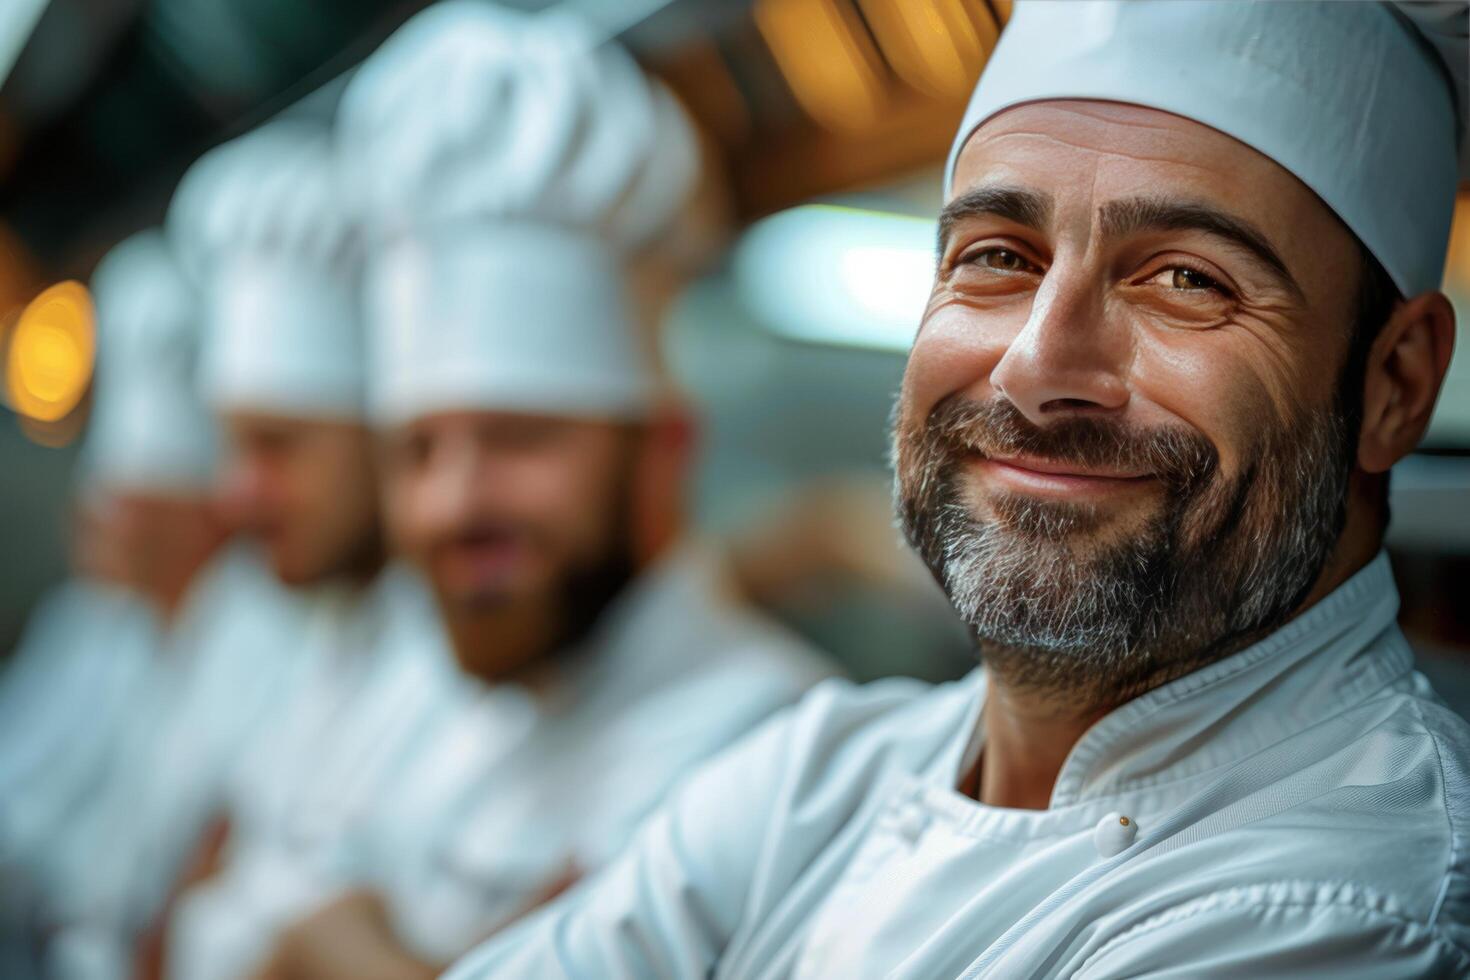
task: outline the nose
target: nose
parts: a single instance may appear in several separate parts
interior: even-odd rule
[[[258,509],[262,494],[263,480],[255,467],[237,460],[227,464],[220,474],[217,486],[217,501],[220,513],[231,526],[239,528],[248,527]]]
[[[480,477],[481,468],[475,451],[471,446],[460,444],[448,447],[436,454],[423,496],[421,516],[427,524],[441,531],[452,532],[472,517],[475,487]]]
[[[1131,352],[1126,330],[1110,322],[1100,295],[1084,277],[1054,266],[1038,291],[1027,321],[990,373],[991,386],[1011,402],[1033,423],[1041,426],[1061,414],[1117,412],[1127,404],[1129,393],[1126,374]]]

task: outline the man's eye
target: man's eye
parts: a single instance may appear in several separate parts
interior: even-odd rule
[[[1032,264],[1019,254],[1009,249],[1001,248],[990,248],[979,253],[971,260],[976,264],[998,271],[1011,272],[1023,272],[1030,271],[1034,268]]]
[[[1184,267],[1175,267],[1167,271],[1170,275],[1170,287],[1177,290],[1212,290],[1223,294],[1227,291],[1216,281],[1207,275],[1192,269]]]

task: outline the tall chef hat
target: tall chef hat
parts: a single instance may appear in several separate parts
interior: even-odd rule
[[[199,336],[196,296],[161,232],[154,230],[129,237],[107,254],[94,272],[92,288],[97,313],[98,364],[92,409],[82,462],[91,480],[106,486],[169,492],[198,492],[209,487],[217,455],[213,419],[198,397],[196,371]]]
[[[186,174],[171,204],[167,222],[181,255],[198,282],[206,316],[201,381],[206,397],[216,408],[251,410],[290,416],[355,419],[363,417],[364,353],[360,311],[361,241],[348,199],[341,191],[333,145],[327,127],[306,120],[280,119],[205,154]]]
[[[1000,111],[1025,103],[1058,99],[1106,100],[1156,108],[1204,123],[1255,148],[1294,174],[1332,209],[1384,267],[1406,296],[1440,287],[1458,173],[1457,154],[1465,145],[1467,4],[1460,2],[1399,4],[1217,0],[1179,3],[1156,0],[1020,0],[973,94],[949,157],[947,183],[962,148],[977,128]]]
[[[379,225],[391,230],[449,221],[530,216],[602,234],[620,248],[642,248],[666,232],[695,189],[700,164],[697,137],[688,117],[665,87],[645,75],[624,49],[601,40],[588,25],[566,14],[525,14],[476,0],[450,0],[413,18],[362,65],[345,93],[340,111],[342,146],[364,204]]]
[[[646,77],[624,50],[598,41],[587,27],[567,17],[519,14],[476,1],[439,4],[410,22],[361,68],[344,95],[340,118],[341,149],[373,233],[366,309],[375,350],[370,381],[373,414],[385,424],[453,407],[626,418],[643,415],[657,398],[658,378],[649,344],[625,293],[621,255],[651,245],[667,231],[694,189],[699,161],[694,131],[671,95]]]
[[[633,420],[647,413],[657,396],[656,375],[630,311],[616,257],[601,240],[573,229],[543,222],[504,220],[480,225],[463,225],[400,239],[374,257],[367,295],[373,342],[370,384],[372,414],[378,424],[391,425],[440,411],[467,409]]]

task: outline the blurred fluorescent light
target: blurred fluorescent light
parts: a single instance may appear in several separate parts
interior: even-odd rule
[[[0,5],[0,83],[4,82],[46,6],[48,0],[4,0]]]
[[[892,213],[824,205],[808,205],[777,214],[755,224],[739,241],[733,256],[733,275],[740,300],[764,327],[782,336],[809,342],[907,352],[930,294],[935,262],[936,222]]]

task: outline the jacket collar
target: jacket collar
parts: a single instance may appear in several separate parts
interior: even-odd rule
[[[1242,759],[1360,703],[1412,670],[1412,653],[1395,623],[1399,601],[1386,553],[1381,553],[1325,598],[1256,644],[1149,692],[1109,713],[1083,735],[1064,764],[1050,800],[1054,808],[1116,793],[1137,790],[1187,778]]]

